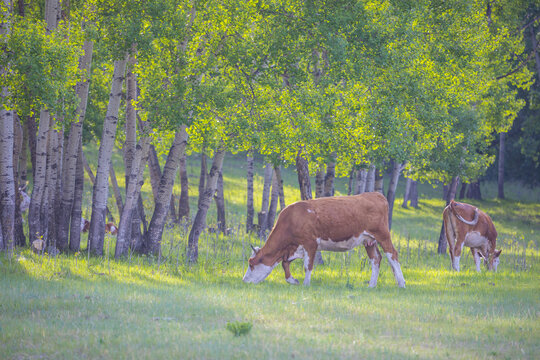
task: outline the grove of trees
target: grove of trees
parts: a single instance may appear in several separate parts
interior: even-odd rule
[[[301,199],[333,195],[334,177],[350,177],[349,192],[384,191],[390,205],[390,221],[399,177],[405,173],[407,181],[405,204],[414,199],[416,181],[440,181],[448,185],[447,202],[454,198],[460,181],[473,186],[496,159],[492,144],[498,143],[503,155],[505,142],[518,150],[512,151],[539,167],[540,57],[539,52],[540,0],[330,0],[145,0],[40,0],[31,2],[3,0],[1,5],[0,76],[2,91],[0,110],[0,249],[12,252],[15,246],[51,247],[62,252],[79,252],[83,188],[85,171],[90,172],[82,144],[99,144],[98,160],[94,167],[88,249],[95,255],[103,255],[105,225],[111,215],[107,200],[111,192],[115,197],[119,215],[115,257],[123,257],[130,251],[158,255],[166,221],[191,222],[186,258],[189,263],[197,263],[199,235],[205,230],[208,210],[215,198],[221,232],[226,232],[221,169],[228,154],[247,153],[248,182],[247,231],[255,230],[255,219],[262,238],[272,226],[277,207],[284,207],[281,166],[296,166]],[[201,166],[198,208],[190,210],[187,193],[186,156],[200,158]],[[262,211],[255,216],[253,201],[253,156],[262,156],[266,164]],[[114,151],[123,151],[125,192],[119,190],[111,160]],[[150,180],[154,201],[152,214],[146,214],[140,196],[141,185]],[[19,188],[26,185],[31,198],[28,213],[28,233],[23,226]],[[177,202],[172,195],[176,173],[180,172],[182,194]],[[387,168],[391,174],[388,189],[382,189],[382,178]],[[517,114],[520,129],[511,130]],[[143,172],[148,164],[150,179],[144,179]],[[504,173],[505,156],[498,156]],[[160,154],[167,154],[165,162],[160,163]],[[316,179],[312,190],[310,175]]]

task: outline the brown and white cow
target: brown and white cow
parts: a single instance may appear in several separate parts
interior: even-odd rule
[[[475,207],[469,204],[453,201],[444,209],[443,218],[446,236],[453,268],[458,271],[460,270],[460,258],[464,246],[469,246],[476,265],[477,272],[481,271],[480,264],[482,257],[487,265],[488,269],[496,271],[499,263],[499,256],[502,250],[496,250],[496,244],[497,232],[491,219],[487,214]]]
[[[398,254],[391,241],[388,225],[388,204],[386,198],[380,193],[371,192],[353,196],[331,197],[296,202],[286,207],[279,215],[278,219],[265,244],[261,249],[255,248],[249,261],[249,265],[242,281],[249,283],[259,283],[267,277],[275,266],[282,262],[286,280],[290,284],[300,283],[290,275],[289,264],[297,258],[303,258],[305,274],[304,285],[309,285],[313,268],[315,253],[319,250],[344,252],[352,249],[360,245],[364,246],[370,259],[372,271],[369,287],[375,287],[377,283],[381,258],[377,243],[381,245],[388,259],[399,287],[405,287],[405,283],[398,258]]]

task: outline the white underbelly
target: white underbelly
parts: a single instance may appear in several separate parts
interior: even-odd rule
[[[469,232],[465,237],[464,243],[465,245],[466,246],[475,248],[482,247],[486,246],[488,243],[488,239],[480,234],[480,233],[475,231],[473,232]]]
[[[357,237],[352,237],[348,239],[339,241],[335,241],[331,239],[325,239],[317,238],[318,250],[326,251],[343,252],[351,250],[357,246],[366,244],[366,243],[374,241],[374,239],[372,235],[364,231],[364,232]]]

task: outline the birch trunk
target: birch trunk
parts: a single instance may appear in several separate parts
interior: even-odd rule
[[[29,238],[30,244],[44,235],[40,220],[42,200],[44,196],[47,165],[47,151],[50,115],[48,110],[42,109],[40,113],[40,117],[38,133],[36,144],[36,156],[34,172],[34,182],[28,216],[29,232]]]
[[[227,234],[226,216],[225,211],[224,191],[223,184],[223,178],[222,171],[220,171],[218,178],[217,186],[216,190],[216,194],[214,197],[216,205],[217,211],[217,225],[218,231],[222,232],[223,234]]]
[[[410,193],[411,189],[412,179],[408,178],[406,180],[406,185],[404,193],[403,203],[402,204],[402,208],[408,208],[408,204],[410,197]]]
[[[394,160],[393,163],[392,173],[387,194],[387,199],[389,206],[389,229],[391,229],[392,224],[392,220],[393,210],[395,199],[395,195],[400,175],[404,165],[399,163],[399,162]]]
[[[207,166],[206,155],[204,152],[204,148],[201,153],[201,164],[199,181],[199,185],[198,190],[199,190],[198,205],[199,207],[202,197],[200,195],[204,193],[206,181],[207,173]]]
[[[69,250],[75,253],[80,251],[81,224],[82,216],[82,199],[84,188],[84,169],[83,164],[82,141],[80,141],[79,146],[77,160],[76,164],[74,184],[73,203],[71,208],[70,231]]]
[[[355,171],[354,168],[349,172],[348,187],[347,195],[349,196],[354,194],[353,189],[355,181],[356,173],[356,169]]]
[[[159,182],[161,177],[161,170],[158,159],[156,151],[154,145],[151,144],[149,148],[148,164],[150,176],[152,191],[153,196],[155,202],[158,195],[159,186]]]
[[[145,136],[140,139],[138,146],[136,144],[136,149],[130,165],[130,172],[126,194],[126,200],[120,220],[118,230],[115,252],[115,258],[117,259],[126,254],[128,248],[131,244],[132,218],[136,213],[141,186],[144,184],[143,175],[144,165],[147,161],[150,138],[149,136]]]
[[[246,233],[253,231],[254,225],[253,226],[254,210],[254,200],[253,196],[254,188],[253,184],[254,172],[254,166],[253,153],[250,151],[247,156],[247,208],[246,229]]]
[[[119,217],[121,217],[124,208],[122,196],[118,185],[116,174],[114,170],[114,169],[112,162],[109,168],[109,176],[113,191],[118,211]],[[126,184],[126,189],[127,187],[127,182]]]
[[[309,174],[309,165],[307,160],[301,156],[301,151],[298,151],[296,159],[296,166],[299,184],[301,195],[301,199],[304,200],[312,199],[312,195],[311,184]],[[320,251],[317,251],[314,261],[314,264],[323,264],[324,262]]]
[[[98,159],[98,165],[96,173],[96,179],[93,189],[92,212],[88,240],[91,252],[101,256],[103,253],[103,248],[105,229],[106,210],[108,194],[108,183],[109,171],[111,164],[111,156],[113,150],[121,98],[122,92],[122,87],[127,60],[116,60],[115,62],[107,113],[104,123],[103,132]]]
[[[464,199],[466,192],[468,184],[469,183],[463,182],[462,183],[460,191],[459,198],[460,199]]]
[[[297,172],[300,191],[302,200],[307,200],[312,198],[311,182],[309,176],[309,168],[308,161],[301,156],[301,151],[299,151],[296,158],[296,168]]]
[[[220,149],[215,152],[213,161],[203,194],[204,195],[200,198],[198,210],[188,238],[188,245],[186,257],[188,264],[195,264],[198,259],[198,242],[200,235],[206,226],[206,218],[209,207],[212,200],[212,197],[216,189],[218,176],[222,168],[225,151],[224,149]]]
[[[178,207],[178,222],[182,222],[184,219],[189,222],[190,213],[189,200],[189,182],[187,170],[186,157],[185,152],[180,158],[179,167],[179,171],[181,186],[181,190],[179,202]]]
[[[267,163],[265,167],[262,197],[261,210],[258,214],[259,235],[261,239],[265,239],[265,235],[267,227],[268,214],[269,206],[270,190],[272,182],[273,167],[271,163]]]
[[[360,169],[359,171],[358,169],[357,185],[356,189],[355,194],[361,194],[365,192],[366,192],[367,183],[368,171],[363,169]]]
[[[324,179],[324,195],[325,197],[329,197],[334,196],[334,191],[335,169],[335,161],[330,161],[327,165],[327,170]]]
[[[284,194],[283,183],[283,181],[281,173],[281,166],[277,166],[274,170],[276,175],[278,187],[279,195],[280,211],[282,211],[286,206]]]
[[[160,250],[162,234],[170,207],[170,203],[175,177],[179,164],[179,160],[184,152],[187,143],[188,135],[186,131],[186,126],[182,125],[176,133],[172,146],[169,152],[161,178],[157,197],[155,202],[155,206],[152,218],[149,225],[148,231],[146,235],[146,250],[150,253],[157,255]]]
[[[452,181],[449,187],[448,193],[446,199],[446,206],[448,206],[451,201],[455,199],[457,188],[459,181],[459,176],[452,177]],[[438,254],[445,254],[447,249],[447,244],[444,225],[444,220],[442,224],[438,244],[438,248],[437,250]]]
[[[320,198],[324,196],[324,174],[323,169],[319,167],[316,173],[315,178],[315,198]]]
[[[28,133],[28,146],[30,154],[30,158],[32,167],[32,178],[35,182],[36,156],[37,138],[36,134],[37,132],[36,125],[36,121],[34,116],[29,116],[27,119],[26,125]]]
[[[15,205],[14,224],[14,242],[16,246],[26,246],[26,240],[23,227],[23,221],[20,208],[21,200],[19,189],[21,186],[21,174],[23,167],[20,160],[22,151],[24,144],[23,128],[18,117],[15,113],[13,119],[14,136],[13,159]]]
[[[3,243],[0,243],[0,249],[5,248],[10,255],[13,253],[14,243],[15,199],[15,185],[13,164],[14,164],[13,154],[14,144],[14,116],[12,111],[4,108],[0,108],[0,188],[0,204],[1,214],[0,219]],[[1,90],[3,99],[9,95],[6,86]],[[6,70],[1,69],[3,74]]]
[[[504,192],[504,178],[505,156],[505,145],[506,133],[501,132],[499,136],[500,137],[499,142],[499,148],[498,171],[498,199],[505,199]]]
[[[418,194],[417,181],[412,181],[411,186],[410,195],[410,199],[411,203],[410,203],[413,208],[418,208]]]
[[[375,176],[374,191],[379,192],[382,194],[384,194],[384,186],[383,175],[382,171],[378,168],[376,168],[375,171]]]
[[[95,184],[95,177],[88,163],[84,154],[81,149],[82,162],[84,171],[86,171],[87,174],[90,179],[92,186]],[[106,205],[106,210],[108,221],[113,222],[114,222],[114,219],[111,212],[110,213],[110,209]],[[83,178],[84,180],[84,176],[83,174]]]
[[[374,165],[370,165],[366,178],[366,183],[365,192],[372,192],[374,191],[375,177],[375,167]]]
[[[275,166],[272,180],[272,184],[271,199],[267,219],[267,227],[266,225],[267,230],[271,231],[273,227],[275,220],[277,209],[277,205],[279,201],[279,189],[278,180],[276,175]]]
[[[25,187],[27,180],[27,172],[28,150],[28,128],[24,124],[21,126],[22,134],[22,140],[18,163],[18,171],[19,175],[18,177],[19,183],[19,187]]]
[[[70,223],[70,217],[72,213],[73,202],[75,190],[75,181],[82,138],[82,128],[87,106],[88,98],[90,71],[91,61],[93,53],[93,42],[86,40],[83,46],[84,55],[79,58],[79,70],[83,71],[85,75],[83,80],[76,85],[76,92],[79,99],[79,103],[76,111],[77,121],[73,122],[70,130],[65,151],[64,162],[62,176],[62,187],[63,187],[57,220],[58,237],[57,244],[58,248],[62,251],[67,250],[69,241],[68,235]]]

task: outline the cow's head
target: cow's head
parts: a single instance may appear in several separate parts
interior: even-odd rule
[[[248,262],[248,267],[244,276],[243,281],[247,283],[257,283],[261,282],[270,274],[273,269],[278,263],[273,264],[273,266],[264,264],[263,261],[263,255],[259,247],[252,247],[253,251],[251,256]]]
[[[496,250],[496,248],[491,259],[486,259],[482,253],[480,251],[479,253],[488,269],[488,270],[493,271],[497,271],[498,266],[500,262],[500,261],[499,257],[502,251],[503,250]]]
[[[500,261],[499,257],[502,251],[503,250],[495,250],[494,252],[493,259],[492,259],[490,264],[488,264],[488,269],[493,271],[497,271],[497,268],[500,262]]]

